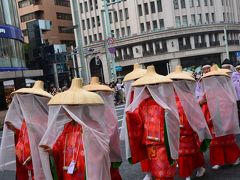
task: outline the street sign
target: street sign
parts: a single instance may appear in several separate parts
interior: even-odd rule
[[[122,71],[122,67],[120,66],[116,66],[115,68],[117,72],[118,72]]]

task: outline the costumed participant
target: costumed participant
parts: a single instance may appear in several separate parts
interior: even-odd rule
[[[200,77],[196,83],[195,97],[198,99],[201,99],[203,95],[203,92],[200,80]],[[211,63],[210,62],[206,62],[202,67],[201,70],[202,68],[202,75],[203,75],[209,72],[211,67]]]
[[[133,164],[147,160],[149,161],[150,172],[155,180],[163,180],[167,179],[169,180],[174,179],[176,171],[176,164],[174,160],[178,159],[179,136],[179,118],[173,87],[172,80],[164,76],[158,75],[155,71],[154,66],[148,66],[146,74],[134,82],[132,86],[134,87],[134,93],[138,91],[138,96],[134,98],[132,103],[126,108],[126,119],[131,155],[131,160]]]
[[[238,113],[239,119],[240,117],[240,63],[238,63],[235,68],[236,70],[236,72],[233,72],[232,77],[232,79],[233,85],[236,91],[237,99]]]
[[[223,165],[230,164],[235,165],[239,164],[239,149],[236,143],[235,133],[236,134],[240,133],[238,118],[238,114],[236,100],[236,94],[233,88],[231,80],[229,76],[215,65],[213,65],[210,72],[206,74],[202,77],[202,83],[204,91],[204,95],[202,100],[200,102],[205,118],[207,122],[213,138],[210,145],[210,164],[213,166],[212,169],[217,170]]]
[[[36,81],[32,88],[23,88],[13,92],[13,99],[7,113],[5,118],[4,125],[3,136],[0,151],[0,170],[16,170],[16,179],[20,180],[31,179],[41,180],[44,179],[44,175],[38,149],[38,144],[44,134],[47,127],[48,121],[48,108],[47,104],[52,96],[43,89],[44,83],[41,81]]]
[[[207,149],[206,146],[211,138],[211,134],[209,130],[203,114],[197,100],[196,100],[194,92],[195,90],[195,79],[187,74],[187,73],[183,71],[181,66],[177,66],[174,73],[170,73],[167,77],[173,80],[173,83],[175,92],[180,121],[180,136],[179,157],[178,161],[179,173],[180,177],[187,179],[185,180],[190,180],[193,173],[195,169],[198,169],[196,177],[201,177],[205,174],[204,161],[203,151]],[[203,145],[200,148],[200,143]]]
[[[121,164],[122,160],[121,155],[120,142],[118,130],[118,121],[116,112],[114,104],[113,90],[108,86],[104,85],[101,85],[99,81],[99,77],[92,77],[91,82],[90,84],[83,87],[83,89],[88,90],[86,91],[94,92],[101,96],[101,97],[104,101],[104,105],[106,106],[105,117],[107,117],[106,122],[107,127],[110,138],[110,145],[109,143],[110,149],[111,169],[110,168],[111,175],[111,179],[114,180],[120,180],[122,179],[119,173],[119,168]]]
[[[49,123],[46,132],[39,145],[39,149],[42,163],[45,175],[45,179],[49,180],[53,179],[74,180],[111,180],[110,169],[111,163],[109,155],[110,150],[109,147],[110,138],[108,134],[108,130],[106,127],[106,118],[103,112],[105,112],[105,108],[104,103],[101,97],[95,93],[86,91],[82,89],[82,80],[78,78],[72,80],[72,84],[69,90],[56,95],[49,101]]]

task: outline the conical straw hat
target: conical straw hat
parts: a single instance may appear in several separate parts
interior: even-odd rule
[[[173,80],[186,80],[195,81],[195,80],[191,75],[190,77],[189,73],[182,70],[182,66],[178,66],[180,65],[176,66],[175,71],[171,73],[168,75],[166,76]]]
[[[133,69],[133,71],[129,73],[124,77],[123,82],[134,80],[139,79],[141,77],[143,77],[146,72],[146,71],[145,69],[141,69],[140,65],[138,64],[134,64]]]
[[[203,75],[202,78],[204,78],[212,76],[225,76],[229,77],[229,75],[221,69],[215,64],[215,66],[214,64],[211,68],[211,71]]]
[[[104,103],[101,97],[95,93],[86,91],[87,90],[82,89],[83,85],[82,79],[78,78],[76,78],[72,80],[72,82],[71,87],[67,91],[57,94],[50,100],[48,104],[51,105],[83,105],[92,104],[90,105],[99,104],[104,104]]]
[[[22,93],[27,94],[33,94],[42,96],[50,98],[52,98],[52,95],[45,91],[44,90],[44,82],[42,81],[36,81],[33,87],[31,88],[22,88],[13,92],[12,94],[18,94]]]
[[[110,87],[105,85],[101,85],[99,82],[99,77],[92,77],[91,82],[89,85],[86,85],[82,88],[88,91],[102,91],[113,92],[113,91]]]
[[[219,70],[225,73],[232,73],[232,71],[228,69],[222,69],[222,68]]]
[[[155,84],[164,83],[169,83],[173,81],[169,78],[165,76],[157,74],[155,70],[155,67],[152,65],[147,67],[147,71],[145,75],[137,80],[133,83],[133,86],[139,86]]]

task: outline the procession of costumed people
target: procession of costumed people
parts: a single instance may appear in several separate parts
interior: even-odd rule
[[[189,180],[194,176],[199,177],[204,176],[206,163],[204,159],[204,154],[209,148],[210,162],[213,170],[217,170],[224,165],[231,165],[235,166],[239,164],[239,148],[236,141],[236,135],[240,133],[238,112],[239,102],[240,65],[235,66],[237,71],[233,72],[233,65],[227,60],[222,64],[223,70],[216,65],[207,64],[202,67],[203,75],[197,81],[187,72],[183,71],[181,66],[177,66],[175,71],[166,76],[157,74],[154,66],[149,66],[143,70],[139,64],[135,64],[132,71],[123,78],[126,101],[121,130],[119,135],[117,114],[115,109],[112,89],[100,83],[98,77],[92,77],[90,84],[83,86],[82,79],[78,78],[73,79],[70,89],[53,97],[44,90],[44,85],[42,81],[37,81],[32,88],[22,88],[12,93],[13,100],[7,112],[4,122],[2,141],[0,149],[0,171],[16,171],[16,179],[20,180],[31,179],[41,180],[45,179],[50,180],[74,180],[118,180],[122,179],[119,169],[124,158],[131,164],[141,163],[141,171],[145,174],[144,180],[173,180],[177,173],[177,167],[179,177]],[[125,158],[121,156],[120,140],[125,141]]]

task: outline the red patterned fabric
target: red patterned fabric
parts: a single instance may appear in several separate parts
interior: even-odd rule
[[[233,164],[239,157],[239,148],[236,142],[235,135],[232,134],[220,137],[215,137],[214,129],[207,103],[206,101],[202,106],[202,109],[204,114],[213,138],[210,145],[210,164],[213,165],[218,165]]]
[[[149,162],[150,171],[155,178],[166,178],[166,177],[170,178],[174,177],[176,168],[175,166],[170,166],[168,159],[164,142],[164,109],[159,106],[151,97],[142,101],[137,109],[133,112],[127,112],[127,120],[126,118],[128,128],[129,140],[132,158],[133,163],[140,162],[148,158]]]
[[[85,163],[83,147],[82,134],[82,126],[77,123],[70,122],[65,125],[65,126],[63,131],[57,140],[53,147],[53,154],[55,163],[57,168],[59,180],[84,180],[85,176]],[[67,165],[68,167],[73,159],[76,161],[75,170],[73,174],[67,174],[67,171],[62,168]],[[64,164],[64,153],[65,155],[65,165]]]
[[[28,171],[32,171],[31,172],[32,179],[34,179],[34,177],[32,161],[31,161],[24,166],[23,165],[23,164],[31,155],[30,145],[28,135],[27,128],[25,120],[23,120],[22,124],[18,138],[18,141],[16,145],[16,152],[17,162],[18,166],[19,166],[17,169],[22,171],[21,172],[20,174],[22,174],[25,179],[26,175],[28,178]],[[20,164],[21,164],[20,167],[19,164]]]
[[[196,134],[191,127],[188,121],[180,101],[178,97],[176,95],[176,100],[179,114],[180,122],[180,136],[179,157],[178,161],[179,169],[179,176],[184,178],[192,175],[193,172],[196,168],[204,166],[204,159],[203,155],[200,151],[199,142],[198,138]]]

